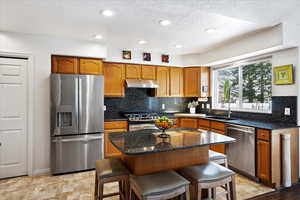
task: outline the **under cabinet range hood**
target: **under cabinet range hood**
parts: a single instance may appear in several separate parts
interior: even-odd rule
[[[159,88],[159,87],[158,83],[154,80],[144,80],[130,79],[126,79],[126,84],[128,88]]]

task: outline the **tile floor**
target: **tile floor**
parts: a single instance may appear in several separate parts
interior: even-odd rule
[[[94,192],[94,171],[90,171],[88,172],[84,172],[64,175],[56,176],[44,175],[32,177],[20,177],[8,179],[0,180],[0,200],[62,200],[92,200]],[[238,200],[242,200],[262,194],[273,191],[273,189],[266,187],[262,185],[249,180],[244,177],[238,175],[236,183],[237,183],[237,194]],[[110,192],[116,191],[118,187],[117,183],[106,184],[104,189],[105,193]],[[106,200],[112,200],[119,199],[118,197],[111,197]],[[221,195],[218,199],[223,200],[224,199]]]

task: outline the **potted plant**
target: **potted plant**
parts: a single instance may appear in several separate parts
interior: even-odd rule
[[[199,104],[198,101],[191,101],[193,102],[189,102],[188,107],[190,111],[191,114],[195,114],[196,112],[196,108]]]

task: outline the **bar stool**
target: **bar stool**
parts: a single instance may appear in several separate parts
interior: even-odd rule
[[[116,158],[111,158],[109,159],[97,160],[96,163],[95,190],[95,194],[94,192],[95,200],[101,200],[104,198],[119,195],[121,200],[127,200],[129,195],[128,193],[129,183],[129,170],[125,167],[120,159]],[[112,193],[104,195],[103,187],[105,183],[110,183],[113,182],[118,182],[119,186],[119,192]]]
[[[192,184],[192,188],[194,188],[196,192],[196,196],[191,198],[201,200],[202,198],[202,189],[208,189],[209,193],[209,198],[213,197],[215,200],[217,195],[216,192],[216,188],[219,187],[225,186],[227,200],[236,200],[235,173],[229,169],[217,164],[213,162],[209,162],[202,165],[194,166],[190,166],[179,169],[177,172],[189,180]]]
[[[209,151],[209,161],[212,161],[218,164],[224,164],[225,167],[228,168],[228,165],[227,156],[224,154],[210,150]]]
[[[130,176],[130,200],[132,199],[134,193],[138,199],[143,200],[164,200],[173,198],[179,196],[185,195],[186,200],[190,200],[189,185],[190,182],[175,172],[173,171],[166,171],[153,174],[141,176]]]

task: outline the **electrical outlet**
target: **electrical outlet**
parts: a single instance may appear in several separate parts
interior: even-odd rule
[[[162,108],[164,111],[165,107],[165,104],[162,104]]]
[[[284,115],[289,116],[290,116],[290,108],[288,107],[286,107],[284,113]]]
[[[210,104],[206,104],[206,108],[209,109],[210,109]]]
[[[106,111],[106,105],[104,105],[103,108],[104,111]]]

